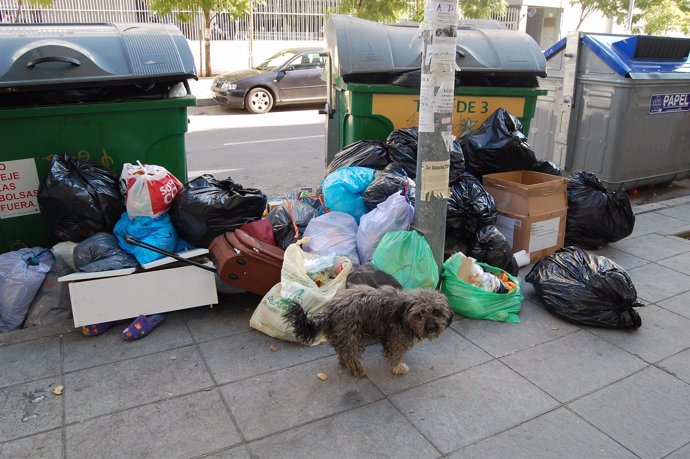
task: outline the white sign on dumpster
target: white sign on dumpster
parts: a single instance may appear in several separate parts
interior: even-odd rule
[[[34,159],[20,159],[22,160],[0,161],[0,219],[23,216],[24,215],[35,214],[40,212],[37,200],[39,181]]]
[[[690,93],[671,93],[667,94],[652,94],[650,98],[649,114],[690,111]]]

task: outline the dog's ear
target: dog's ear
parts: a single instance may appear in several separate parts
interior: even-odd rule
[[[405,324],[411,327],[413,323],[422,319],[425,307],[424,303],[421,303],[417,301],[407,301],[404,316]]]

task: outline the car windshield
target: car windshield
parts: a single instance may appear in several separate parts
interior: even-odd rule
[[[285,50],[278,53],[269,58],[265,61],[258,65],[256,68],[264,71],[273,70],[283,65],[293,58],[296,54],[293,52]]]

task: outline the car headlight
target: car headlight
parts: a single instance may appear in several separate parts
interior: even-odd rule
[[[220,88],[224,91],[234,90],[237,88],[237,84],[235,83],[229,82],[225,81],[227,82],[223,82]]]

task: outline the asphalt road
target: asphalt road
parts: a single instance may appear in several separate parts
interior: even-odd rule
[[[229,177],[246,188],[258,188],[270,198],[282,193],[298,191],[302,187],[317,188],[323,178],[325,163],[325,115],[318,115],[318,107],[277,108],[267,114],[253,115],[242,111],[232,110],[216,105],[189,108],[188,115],[190,122],[188,132],[185,137],[188,174],[190,179],[207,172],[219,180]]]
[[[207,172],[219,179],[230,177],[245,187],[259,188],[270,198],[282,193],[298,191],[302,187],[317,188],[323,178],[325,163],[325,115],[318,115],[319,106],[299,107],[278,107],[269,113],[260,115],[253,115],[243,111],[229,109],[215,105],[188,108],[190,123],[186,139],[187,164],[190,179]],[[690,177],[664,186],[646,187],[630,191],[629,195],[633,205],[647,204],[690,194]]]

